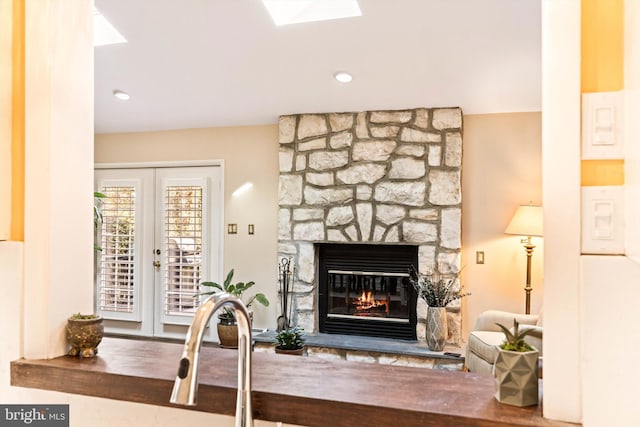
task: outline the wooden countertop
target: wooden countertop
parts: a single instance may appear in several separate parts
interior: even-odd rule
[[[493,378],[484,375],[342,361],[329,361],[316,358],[260,353],[253,353],[253,394],[254,414],[257,419],[309,426],[421,426],[576,426],[541,418],[541,406],[522,408],[500,404],[493,398]],[[179,344],[112,338],[104,338],[96,358],[83,360],[67,356],[46,360],[19,360],[11,363],[11,385],[41,389],[171,407],[169,400],[183,346]],[[190,409],[234,416],[237,355],[235,350],[202,347],[200,359],[198,405]]]

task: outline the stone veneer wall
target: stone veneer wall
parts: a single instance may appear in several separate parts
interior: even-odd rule
[[[308,114],[281,116],[279,122],[279,257],[291,258],[296,270],[294,279],[295,305],[294,322],[308,332],[316,332],[318,303],[316,278],[317,262],[314,243],[325,243],[410,244],[418,246],[419,270],[422,274],[432,271],[454,276],[459,272],[461,243],[461,212],[462,112],[459,108],[422,108],[400,111],[375,111],[352,113]],[[449,342],[460,342],[460,307],[453,307],[448,310]],[[418,339],[425,339],[426,302],[418,300]]]

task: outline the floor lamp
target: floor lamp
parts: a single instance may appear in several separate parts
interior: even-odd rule
[[[541,237],[543,234],[543,212],[541,206],[533,206],[532,204],[519,206],[505,231],[506,234],[518,235],[527,237],[521,239],[526,251],[527,260],[526,277],[526,285],[524,289],[526,294],[525,313],[530,315],[530,295],[532,290],[531,283],[531,262],[533,251],[535,247],[532,243],[531,237],[536,236]]]

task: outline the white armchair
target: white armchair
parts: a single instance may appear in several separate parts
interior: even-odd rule
[[[491,374],[498,353],[497,346],[504,341],[504,334],[496,324],[499,323],[509,328],[513,327],[514,318],[519,322],[521,330],[528,329],[532,329],[532,332],[525,337],[525,341],[537,349],[541,358],[542,356],[542,333],[543,331],[541,315],[530,315],[492,310],[482,313],[477,320],[474,328],[469,337],[467,344],[465,358],[465,365],[468,371],[478,373],[486,373]]]

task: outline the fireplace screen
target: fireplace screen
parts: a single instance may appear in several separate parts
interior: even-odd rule
[[[388,320],[409,323],[409,317],[409,275],[405,273],[390,273],[336,270],[328,270],[328,308],[327,317],[331,318],[348,317],[354,316]]]
[[[409,269],[417,264],[417,247],[404,245],[318,244],[319,266],[318,276],[319,292],[319,332],[342,334],[371,336],[406,339],[412,340],[416,339],[416,293],[409,281]]]

